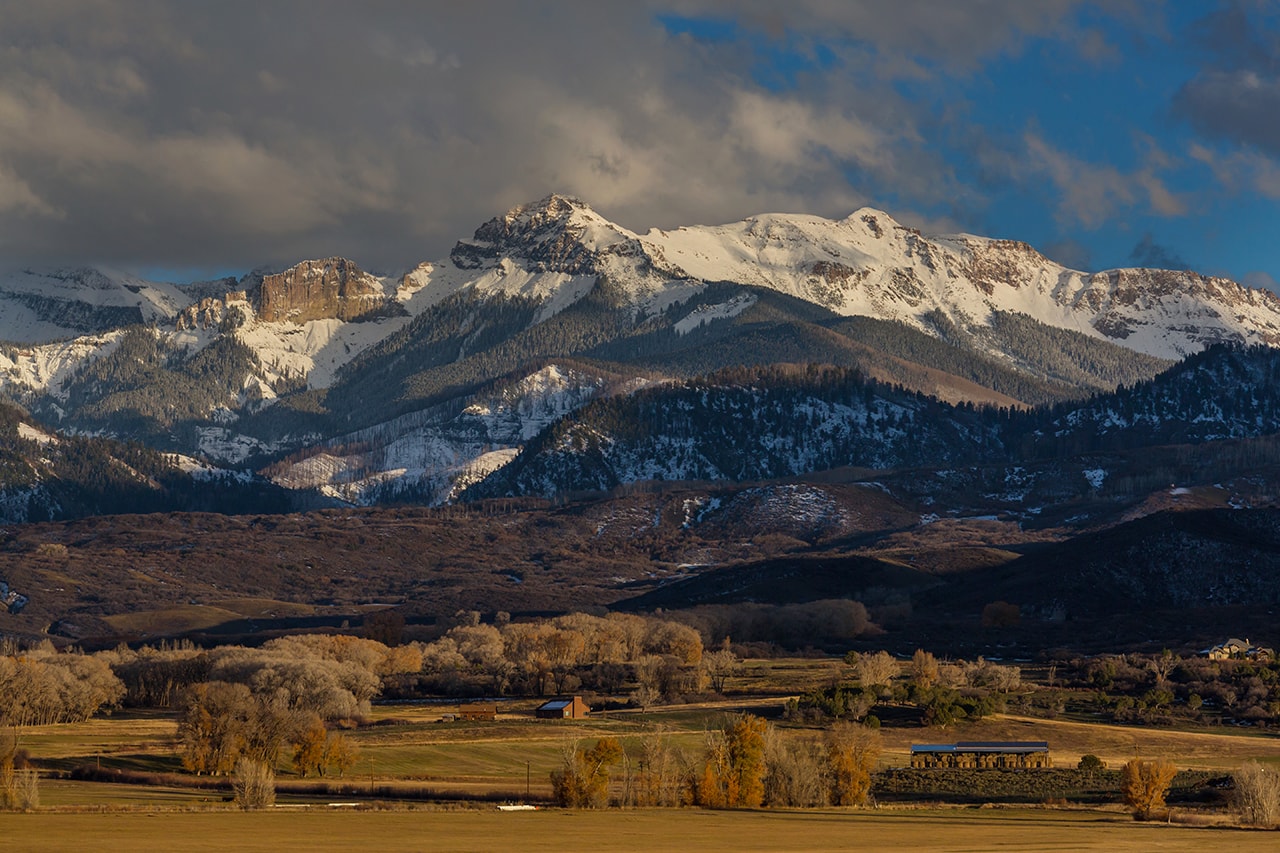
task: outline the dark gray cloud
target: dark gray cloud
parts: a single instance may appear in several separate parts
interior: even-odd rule
[[[1273,276],[1264,271],[1252,271],[1247,273],[1241,278],[1241,282],[1249,287],[1280,292],[1280,285]]]
[[[1070,269],[1085,271],[1093,271],[1093,259],[1091,251],[1083,244],[1074,240],[1067,239],[1052,242],[1042,247],[1042,252],[1045,256]]]
[[[341,253],[383,270],[443,255],[453,240],[509,206],[559,190],[577,194],[632,228],[727,220],[766,210],[801,210],[841,216],[891,190],[906,210],[962,204],[970,195],[920,130],[937,119],[896,91],[895,81],[970,72],[987,56],[1018,53],[1033,35],[1079,39],[1069,20],[1080,0],[988,0],[980,4],[812,0],[790,4],[697,2],[436,4],[323,0],[178,4],[160,1],[0,2],[0,258],[20,262],[106,262],[124,265],[235,266]],[[839,67],[799,91],[770,91],[751,82],[751,51],[742,45],[710,45],[666,32],[655,20],[657,13],[726,14],[726,9],[749,27],[838,45]]]
[[[1260,14],[1266,4],[1234,2],[1201,20],[1191,33],[1191,44],[1205,55],[1205,66],[1181,88],[1174,100],[1175,113],[1186,119],[1200,132],[1210,137],[1253,146],[1273,156],[1280,155],[1280,35],[1273,12],[1269,27]]]
[[[1136,266],[1157,269],[1183,270],[1189,268],[1188,264],[1178,255],[1166,246],[1156,243],[1152,234],[1148,231],[1134,247],[1131,252],[1129,258]]]

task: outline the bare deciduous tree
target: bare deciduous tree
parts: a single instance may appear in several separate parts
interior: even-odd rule
[[[703,655],[702,666],[709,681],[711,690],[717,693],[723,693],[727,679],[737,674],[741,667],[741,662],[735,653],[728,649],[723,649]]]
[[[232,780],[232,786],[234,794],[234,801],[241,809],[254,810],[269,807],[275,803],[275,774],[273,768],[264,762],[242,757],[236,764]]]
[[[1240,767],[1233,775],[1234,786],[1233,804],[1244,823],[1255,826],[1267,827],[1280,823],[1280,772],[1251,760]]]
[[[886,651],[881,651],[874,653],[852,653],[845,659],[854,666],[856,679],[865,687],[883,688],[887,687],[898,673],[899,667],[898,661]]]
[[[815,738],[786,734],[771,726],[766,732],[764,756],[766,769],[764,781],[764,802],[769,806],[810,808],[827,804],[829,783],[826,760],[821,747]]]
[[[939,665],[934,655],[922,649],[917,649],[913,655],[909,668],[910,676],[913,685],[920,690],[927,690],[935,685],[939,681],[940,675]]]

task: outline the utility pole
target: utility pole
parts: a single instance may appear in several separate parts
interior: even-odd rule
[[[531,765],[529,760],[526,760],[526,801],[530,799],[531,769]]]

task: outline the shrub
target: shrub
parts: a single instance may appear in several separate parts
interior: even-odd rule
[[[1019,606],[1005,601],[994,601],[984,607],[982,613],[982,623],[983,627],[996,628],[1013,627],[1019,623],[1021,615]]]
[[[1093,754],[1084,754],[1078,762],[1077,769],[1087,773],[1093,773],[1106,769],[1106,764],[1099,757]]]

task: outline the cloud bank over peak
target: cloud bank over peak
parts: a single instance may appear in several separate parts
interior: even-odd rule
[[[1124,39],[1177,41],[1177,25],[1150,3],[996,0],[966,4],[902,2],[657,0],[625,4],[543,3],[430,4],[320,0],[173,4],[150,0],[37,4],[0,0],[0,259],[10,263],[107,263],[130,267],[245,267],[341,253],[388,272],[436,256],[494,213],[554,191],[572,193],[631,230],[728,221],[767,211],[801,211],[839,217],[870,203],[916,225],[932,224],[1074,247],[1077,256],[1124,258],[1136,234],[1100,238],[1123,216],[1169,243],[1158,221],[1187,217],[1201,191],[1180,182],[1180,170],[1198,169],[1228,192],[1253,194],[1249,177],[1275,173],[1280,141],[1251,110],[1267,107],[1276,75],[1270,36],[1239,27],[1231,5],[1188,29],[1206,61],[1184,75],[1163,109],[1199,134],[1196,139],[1135,142],[1150,131],[1134,129],[1118,155],[1110,142],[1062,131],[1027,104],[1068,115],[1081,108],[1050,77],[1028,98],[1028,74],[1111,73],[1122,63]],[[1238,62],[1225,60],[1238,43],[1250,48]]]

